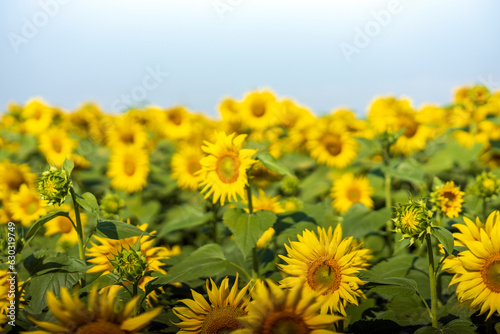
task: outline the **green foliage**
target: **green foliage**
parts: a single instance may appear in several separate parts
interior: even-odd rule
[[[120,221],[110,220],[98,220],[96,227],[96,235],[102,237],[113,239],[117,240],[131,237],[151,235],[146,232],[133,225],[125,223]]]
[[[277,173],[281,175],[284,175],[293,176],[293,175],[287,166],[275,159],[270,153],[266,152],[262,152],[257,154],[256,158],[261,161],[264,166],[270,170]]]
[[[246,257],[255,246],[258,240],[267,229],[273,226],[277,218],[275,213],[268,211],[259,211],[249,214],[240,209],[230,209],[224,214],[223,219],[224,224],[230,229],[234,236],[236,243],[245,257]]]

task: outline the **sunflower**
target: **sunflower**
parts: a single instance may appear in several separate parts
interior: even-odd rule
[[[149,173],[149,157],[146,151],[138,149],[134,147],[121,147],[112,153],[109,162],[107,176],[112,178],[111,183],[113,187],[130,193],[141,190],[147,183],[147,177]]]
[[[457,217],[462,210],[462,205],[464,201],[463,197],[465,193],[461,191],[459,187],[455,186],[454,181],[450,181],[439,187],[436,187],[435,191],[431,195],[431,201],[435,204],[437,209],[438,209],[448,217],[451,218]]]
[[[62,204],[59,209],[63,211],[69,212],[71,222],[67,217],[61,216],[56,217],[45,223],[44,225],[46,229],[45,236],[51,236],[55,234],[60,233],[60,237],[58,242],[58,246],[64,251],[69,246],[76,244],[78,241],[78,236],[76,231],[71,221],[75,222],[76,220],[75,214],[72,206],[66,204]],[[83,213],[80,213],[81,221],[83,226],[85,226],[87,222],[87,215]]]
[[[11,198],[8,204],[8,209],[12,214],[12,218],[17,221],[21,222],[22,226],[29,226],[35,221],[39,218],[47,213],[46,209],[47,203],[39,198],[37,192],[33,189],[29,188],[26,184],[22,184],[18,193],[11,196]]]
[[[345,173],[342,177],[334,181],[331,191],[331,197],[333,197],[332,207],[340,213],[345,213],[354,203],[360,203],[369,209],[373,209],[373,201],[371,198],[375,190],[370,186],[369,180],[364,176],[355,177],[353,173]]]
[[[61,288],[61,299],[57,298],[52,291],[47,291],[47,302],[49,310],[59,323],[54,323],[36,320],[30,317],[30,320],[43,330],[28,331],[23,333],[47,334],[54,333],[60,334],[67,333],[85,333],[130,334],[137,333],[151,322],[156,317],[161,313],[162,308],[156,308],[143,313],[133,318],[134,310],[136,309],[139,296],[132,299],[122,308],[118,311],[115,305],[118,303],[117,296],[120,287],[113,286],[104,289],[98,292],[96,287],[92,288],[88,302],[88,306],[79,298],[78,294],[71,295],[65,286]]]
[[[239,129],[242,123],[242,119],[240,113],[240,103],[232,98],[227,97],[220,103],[218,108],[219,112],[222,118],[222,121],[230,130],[235,131]]]
[[[171,164],[172,172],[171,177],[177,180],[178,187],[185,190],[191,190],[196,191],[202,179],[199,174],[196,174],[201,168],[200,160],[204,157],[203,153],[199,147],[188,145],[182,145],[172,157]]]
[[[342,240],[342,225],[337,225],[335,232],[331,227],[327,230],[318,226],[318,236],[313,232],[306,229],[302,235],[298,235],[298,241],[285,245],[288,257],[279,255],[287,264],[279,264],[281,270],[290,275],[281,281],[282,286],[291,287],[304,285],[304,293],[309,296],[316,292],[322,293],[317,299],[325,302],[321,307],[322,313],[328,310],[346,315],[345,308],[348,303],[358,304],[357,297],[364,297],[363,293],[359,290],[359,286],[365,283],[355,275],[369,265],[367,261],[371,258],[368,249],[364,249],[362,243],[354,243],[352,236]]]
[[[109,130],[107,138],[109,138],[107,142],[109,147],[114,150],[120,147],[125,146],[129,146],[133,147],[137,149],[142,149],[145,147],[148,140],[148,136],[146,132],[141,124],[135,122],[133,119],[124,117],[116,118],[113,126]]]
[[[162,132],[165,137],[169,139],[177,140],[184,139],[189,137],[192,131],[192,124],[191,122],[192,116],[186,108],[182,106],[176,106],[160,112],[160,115],[162,115],[162,126],[163,124]]]
[[[93,236],[95,242],[91,241],[92,247],[87,249],[86,256],[90,258],[87,262],[95,265],[86,271],[89,273],[96,273],[100,272],[104,275],[113,271],[114,267],[111,261],[115,260],[122,250],[129,250],[140,241],[140,251],[146,258],[147,266],[145,271],[154,271],[165,275],[166,271],[162,268],[163,264],[161,260],[167,259],[171,256],[180,254],[180,246],[175,246],[171,249],[164,247],[152,247],[154,240],[151,236],[146,235],[141,237],[131,237],[117,240]],[[140,278],[138,286],[143,290],[148,282],[154,279],[154,277],[149,276]],[[145,232],[148,224],[143,224],[138,227]],[[154,235],[155,231],[149,233]]]
[[[53,120],[54,114],[53,109],[48,106],[42,99],[30,99],[27,103],[22,110],[21,117],[23,121],[21,125],[24,132],[35,135],[42,133],[49,128]]]
[[[346,133],[342,133],[337,127],[337,123],[320,120],[309,130],[306,146],[308,149],[312,158],[316,159],[321,164],[325,164],[330,167],[344,168],[353,162],[357,155],[358,146],[356,140]]]
[[[389,132],[395,132],[401,128],[401,116],[414,113],[410,99],[398,99],[392,96],[387,97],[378,97],[373,100],[368,109],[368,120],[373,129],[378,133]]]
[[[242,145],[246,135],[240,135],[235,138],[235,134],[227,135],[223,132],[217,132],[215,143],[204,142],[206,146],[202,146],[202,150],[209,155],[199,160],[203,168],[197,173],[203,181],[199,185],[204,187],[201,192],[205,194],[206,199],[213,193],[213,204],[220,200],[222,206],[227,198],[229,200],[233,199],[237,202],[237,195],[244,199],[245,193],[245,186],[248,185],[247,171],[255,162],[251,157],[258,151],[250,149],[242,149]]]
[[[196,333],[211,334],[223,333],[242,328],[242,323],[238,318],[247,314],[247,306],[249,298],[247,294],[249,283],[238,292],[238,274],[231,289],[229,287],[229,279],[225,277],[218,288],[212,279],[210,279],[212,289],[209,289],[209,280],[206,281],[206,289],[210,303],[200,294],[191,289],[193,298],[180,300],[188,307],[174,307],[172,312],[182,321],[174,324],[181,329],[177,333],[184,334]]]
[[[52,128],[42,133],[39,137],[39,148],[40,152],[42,152],[49,164],[61,167],[63,163],[66,158],[70,159],[73,152],[77,145],[76,141],[70,137],[68,133],[58,128]]]
[[[454,233],[455,240],[457,240],[456,245],[463,245],[469,249],[459,253],[456,257],[446,260],[443,269],[448,271],[454,274],[449,286],[456,284],[456,293],[459,301],[466,304],[475,309],[480,309],[480,314],[488,312],[487,319],[496,312],[500,314],[500,242],[499,238],[500,234],[500,211],[495,211],[489,215],[485,227],[477,217],[477,222],[475,225],[470,219],[463,217],[466,225],[458,224],[452,225],[459,229],[460,233]]]
[[[244,329],[240,329],[231,333],[236,334],[269,334],[273,333],[316,334],[336,333],[328,329],[338,321],[343,319],[343,317],[329,314],[320,314],[319,312],[323,302],[317,300],[318,293],[309,293],[304,285],[296,285],[291,289],[283,289],[268,278],[265,282],[259,281],[253,289],[252,294],[253,301],[248,305],[248,315],[240,318],[244,325]]]
[[[276,99],[275,95],[270,91],[265,90],[263,91],[257,91],[251,92],[246,95],[241,103],[239,108],[242,120],[243,120],[245,125],[252,130],[262,130],[279,124],[283,109],[281,105]]]
[[[25,184],[30,187],[34,185],[34,182],[36,178],[36,174],[30,172],[30,168],[29,165],[25,164],[20,165],[12,163],[6,160],[0,163],[0,199],[8,199],[11,194],[14,194],[19,192],[21,185]]]

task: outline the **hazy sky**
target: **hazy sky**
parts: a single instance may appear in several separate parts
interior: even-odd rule
[[[16,1],[0,0],[0,109],[4,109],[9,101],[25,102],[31,97],[40,96],[50,103],[72,110],[86,100],[96,101],[106,110],[122,110],[129,104],[151,103],[166,107],[176,104],[184,104],[193,110],[215,115],[216,106],[225,95],[241,98],[249,90],[266,87],[273,89],[280,96],[293,97],[319,114],[346,105],[363,116],[373,96],[391,94],[410,96],[417,106],[424,102],[446,103],[450,100],[453,88],[465,84],[487,81],[492,88],[500,89],[500,0],[331,0],[327,1],[305,0],[63,0]]]

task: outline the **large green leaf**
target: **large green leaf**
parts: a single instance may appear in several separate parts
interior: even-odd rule
[[[158,287],[169,283],[180,282],[180,283],[194,280],[199,278],[208,277],[213,277],[226,269],[229,263],[229,262],[225,257],[222,248],[216,244],[209,244],[203,246],[195,251],[181,263],[175,265],[168,270],[168,274],[158,278],[152,282],[152,287]]]
[[[164,223],[158,237],[164,236],[171,232],[178,230],[196,227],[205,224],[209,221],[214,217],[214,212],[206,212],[197,206],[189,205],[175,207],[169,210],[168,214],[167,219]]]
[[[78,195],[76,196],[76,200],[80,206],[81,206],[87,211],[97,216],[99,215],[100,208],[99,207],[97,200],[94,195],[88,192],[81,195],[82,196]]]
[[[412,162],[408,160],[404,161],[396,164],[387,169],[387,173],[392,176],[399,179],[421,184],[424,182],[424,173],[421,168],[416,162]]]
[[[138,236],[144,236],[146,235],[151,236],[147,232],[143,231],[136,226],[119,221],[111,220],[104,220],[102,221],[98,220],[96,228],[96,235],[102,237],[113,239],[121,239]]]
[[[454,239],[452,233],[444,227],[440,226],[438,227],[432,227],[431,231],[432,235],[434,235],[443,246],[445,250],[448,254],[452,254],[453,253],[454,243]]]
[[[389,209],[385,208],[375,211],[367,208],[361,204],[355,203],[345,214],[342,222],[343,232],[343,236],[352,236],[355,238],[361,238],[380,229],[382,227],[386,225],[387,221],[392,217]]]
[[[421,328],[414,332],[416,334],[472,334],[476,333],[476,327],[470,320],[460,319],[455,319],[447,324],[441,328],[434,328],[430,326],[425,327]]]
[[[56,296],[60,296],[61,287],[66,287],[70,292],[77,282],[84,276],[84,272],[55,272],[53,273],[48,273],[44,275],[32,277],[29,287],[29,292],[31,296],[30,307],[34,313],[41,313],[47,305],[46,298],[47,291],[52,291]]]
[[[63,163],[62,168],[67,174],[69,178],[74,168],[74,162],[66,158]]]
[[[292,176],[293,175],[287,166],[286,166],[274,158],[270,153],[266,152],[263,152],[256,155],[257,159],[261,161],[264,166],[270,170],[277,173],[281,175],[288,175]]]
[[[277,218],[276,214],[270,211],[259,211],[249,214],[239,209],[233,209],[226,212],[223,217],[224,224],[231,230],[234,236],[236,243],[245,257],[246,257],[255,246],[258,240],[266,230],[273,226]]]
[[[26,258],[23,263],[31,276],[36,275],[41,275],[53,271],[76,272],[84,272],[88,269],[84,262],[80,259],[66,255],[65,253],[60,253],[53,250],[40,250],[35,252]]]
[[[69,216],[68,212],[56,211],[58,212],[53,212],[46,215],[40,218],[36,221],[33,224],[26,234],[25,239],[27,243],[31,242],[30,241],[36,234],[43,225],[44,224],[49,221],[57,217],[62,216],[67,217],[69,220]]]

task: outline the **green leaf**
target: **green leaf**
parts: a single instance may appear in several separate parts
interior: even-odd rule
[[[26,258],[23,263],[31,276],[44,274],[52,271],[67,272],[84,272],[88,269],[84,262],[80,259],[66,255],[65,253],[60,253],[53,250],[41,250],[35,252]]]
[[[100,276],[96,279],[90,283],[88,284],[83,288],[78,291],[81,293],[86,292],[90,292],[92,288],[94,288],[96,285],[98,289],[105,287],[117,284],[121,282],[121,278],[117,275],[112,272],[108,273],[108,274]]]
[[[76,196],[76,200],[80,206],[81,206],[87,211],[97,216],[99,215],[100,208],[98,204],[97,200],[93,194],[88,192],[86,192],[80,196],[78,195]]]
[[[209,244],[203,246],[195,251],[180,263],[175,265],[170,268],[167,275],[160,277],[153,281],[151,287],[154,288],[170,283],[178,282],[180,283],[194,280],[199,278],[208,277],[213,277],[226,269],[229,263],[229,262],[225,257],[222,248],[217,244]]]
[[[377,278],[381,278],[400,277],[405,276],[409,270],[412,266],[414,261],[417,257],[411,254],[404,254],[400,255],[394,256],[378,263],[374,266],[368,271],[362,274],[370,277]],[[371,278],[365,278],[369,280]]]
[[[171,232],[178,230],[186,229],[195,227],[206,224],[209,221],[214,217],[214,212],[205,212],[200,208],[196,206],[188,205],[183,206],[179,206],[172,208],[168,211],[166,221],[162,224],[162,228],[158,236],[160,237],[165,236]]]
[[[399,277],[389,277],[385,278],[375,277],[370,277],[368,278],[370,282],[375,283],[387,285],[392,285],[404,287],[410,289],[414,291],[416,291],[419,289],[415,280]]]
[[[266,168],[281,175],[286,175],[293,176],[293,175],[287,166],[286,166],[274,158],[270,153],[266,152],[262,152],[257,155],[256,158],[262,162]]]
[[[58,211],[57,212],[53,212],[46,215],[40,218],[36,221],[33,224],[26,234],[25,238],[26,242],[26,244],[30,242],[31,240],[36,234],[41,227],[47,222],[57,217],[62,216],[66,217],[70,220],[68,212]]]
[[[412,163],[408,160],[397,164],[391,168],[388,169],[387,172],[390,175],[399,179],[421,184],[424,182],[424,173],[419,166],[416,165],[416,163]]]
[[[416,291],[412,289],[404,286],[386,285],[380,285],[370,289],[370,292],[375,292],[383,296],[402,297],[410,297],[414,295]]]
[[[31,296],[30,306],[33,313],[42,313],[43,309],[47,306],[46,295],[48,291],[52,291],[56,296],[60,297],[61,287],[66,287],[70,292],[77,282],[84,276],[84,272],[74,272],[70,273],[62,272],[57,272],[53,273],[49,273],[41,276],[33,276],[30,282],[29,289]]]
[[[71,175],[71,173],[74,168],[74,163],[70,160],[66,158],[64,162],[63,163],[62,168],[67,174],[69,178]]]
[[[460,319],[455,319],[447,324],[442,328],[437,329],[429,326],[418,329],[415,333],[416,334],[472,334],[476,333],[476,327],[470,320]]]
[[[355,203],[345,214],[342,222],[343,232],[343,236],[352,236],[355,238],[361,238],[380,229],[382,227],[386,225],[387,221],[392,217],[389,209],[385,208],[376,211],[366,208],[363,204]]]
[[[113,239],[117,240],[131,237],[142,236],[151,236],[151,235],[135,226],[130,224],[125,223],[120,221],[110,220],[98,220],[96,228],[96,235],[102,237]]]
[[[443,246],[445,250],[448,254],[452,254],[454,246],[454,240],[453,236],[451,232],[445,228],[441,226],[437,227],[432,227],[431,231],[432,235],[434,235]]]
[[[245,257],[249,254],[251,250],[255,247],[256,243],[263,233],[274,224],[277,218],[276,214],[270,211],[259,211],[249,214],[239,209],[233,209],[226,212],[223,217],[224,224],[231,230],[234,236],[236,243]]]

